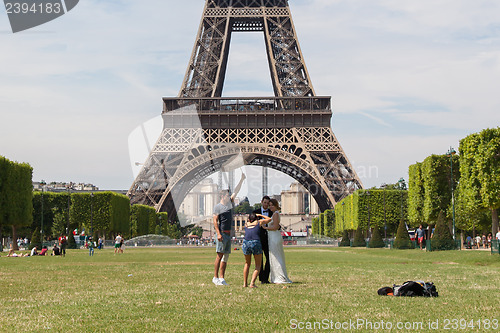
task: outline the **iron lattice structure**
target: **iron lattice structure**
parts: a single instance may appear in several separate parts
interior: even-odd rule
[[[330,127],[331,111],[330,97],[320,97],[315,95],[299,45],[287,0],[207,0],[197,38],[179,96],[175,98],[163,98],[163,131],[139,174],[128,192],[132,204],[140,203],[154,206],[157,211],[168,211],[170,219],[175,217],[177,209],[189,191],[204,178],[221,170],[227,170],[233,163],[268,167],[281,171],[297,180],[312,194],[321,210],[329,209],[346,196],[363,186]],[[241,97],[221,98],[227,64],[231,34],[239,31],[262,31],[265,36],[267,53],[275,97]]]

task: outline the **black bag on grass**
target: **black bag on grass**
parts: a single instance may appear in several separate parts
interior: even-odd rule
[[[414,297],[418,296],[423,297],[438,297],[438,293],[435,286],[432,282],[414,281],[407,281],[401,285],[393,285],[393,288],[389,287],[383,287],[378,290],[378,295],[389,296],[399,296]]]
[[[418,296],[425,297],[438,297],[438,293],[435,286],[432,282],[414,281],[407,281],[400,286],[394,285],[393,289],[394,291],[394,296],[401,296],[414,297]]]

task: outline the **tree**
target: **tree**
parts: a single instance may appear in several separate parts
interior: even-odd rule
[[[312,218],[312,222],[311,231],[312,235],[316,237],[318,236],[319,224],[319,217],[314,217],[316,218]]]
[[[324,231],[324,235],[330,238],[334,238],[334,227],[335,215],[335,211],[331,209],[329,209],[324,212],[323,219]]]
[[[250,207],[249,201],[247,197],[245,197],[239,204],[239,205],[235,207],[235,210],[234,210],[236,214],[247,214],[251,213],[254,209],[251,205]]]
[[[168,213],[164,212],[159,212],[161,213],[157,213],[158,221],[158,226],[160,227],[160,231],[158,234],[164,235],[167,236],[168,224],[169,223],[168,218]]]
[[[445,220],[444,213],[440,211],[438,218],[435,229],[433,237],[431,241],[431,250],[451,250],[455,249],[455,243],[453,239],[452,235],[449,229],[448,225]]]
[[[339,244],[340,247],[346,246],[350,246],[350,241],[348,231],[346,228],[343,233],[341,242]]]
[[[73,234],[71,233],[73,232],[69,232],[68,236],[67,234],[68,248],[71,249],[76,249],[77,247],[75,239]]]
[[[33,232],[31,237],[29,249],[31,250],[32,248],[36,246],[40,249],[42,247],[40,230],[37,226]]]
[[[395,249],[413,249],[414,247],[411,241],[405,224],[403,220],[401,220],[399,224],[397,232],[396,237],[393,244]]]
[[[70,221],[73,225],[75,224],[80,228],[84,228],[89,235],[91,229],[95,233],[113,238],[112,234],[128,234],[130,231],[130,202],[127,196],[107,191],[92,194],[86,193],[75,193],[71,195]],[[149,232],[149,224],[147,228]]]
[[[8,174],[10,166],[10,161],[4,157],[0,155],[0,240],[2,239],[2,230],[4,225],[6,225],[7,219],[7,214],[8,208],[7,201],[8,193],[7,188],[7,184]],[[3,251],[2,242],[0,241],[0,247],[0,251]]]
[[[369,247],[372,248],[384,248],[385,246],[385,244],[383,240],[381,235],[380,230],[376,224],[374,228],[372,231],[372,236],[369,242]]]
[[[335,209],[335,231],[339,234],[345,230],[356,230],[359,225],[365,230],[376,225],[381,229],[386,225],[389,234],[393,232],[397,229],[397,223],[401,218],[401,206],[403,209],[403,218],[406,218],[408,209],[407,203],[408,191],[404,190],[388,189],[372,189],[368,190],[359,190],[348,196],[336,204]],[[368,206],[370,209],[368,214]]]
[[[12,236],[13,240],[17,239],[17,228],[24,226],[29,226],[32,221],[32,175],[33,169],[29,164],[23,163],[16,163],[10,162],[7,168],[7,178],[3,184],[3,189],[6,196],[3,209],[6,209],[3,223],[12,227]],[[14,250],[18,250],[17,243],[14,241],[13,244]]]
[[[423,209],[424,204],[425,192],[422,174],[422,163],[417,163],[409,166],[409,178],[408,201],[408,215],[410,224],[414,226],[418,225],[424,222]]]
[[[352,247],[366,247],[366,242],[363,235],[364,233],[360,225],[356,230],[353,242]]]
[[[140,236],[149,234],[155,232],[156,229],[150,230],[151,222],[152,220],[156,221],[156,212],[154,208],[149,206],[136,204],[131,207],[130,212],[130,220],[132,232],[132,237]]]
[[[472,210],[481,209],[488,209],[491,211],[492,223],[492,235],[498,231],[499,223],[498,213],[497,211],[500,207],[500,127],[492,129],[486,129],[478,133],[471,134],[460,141],[459,154],[460,152],[460,169],[461,177],[459,185],[459,194],[464,197],[464,202],[468,202],[468,208]]]
[[[439,212],[443,211],[447,211],[451,204],[451,189],[456,187],[456,185],[460,178],[459,169],[459,161],[458,156],[453,156],[454,172],[453,178],[454,184],[451,184],[450,156],[445,155],[431,155],[426,158],[422,164],[422,173],[424,192],[423,219],[429,224],[433,224],[437,219]]]

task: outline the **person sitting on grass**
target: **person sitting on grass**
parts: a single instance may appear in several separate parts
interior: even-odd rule
[[[263,252],[262,245],[260,238],[260,232],[261,224],[265,220],[257,220],[257,215],[254,213],[250,213],[248,219],[247,223],[245,225],[245,235],[242,246],[242,250],[245,257],[245,262],[243,274],[244,276],[243,287],[248,287],[248,278],[251,261],[252,254],[254,255],[255,267],[252,275],[250,284],[250,288],[255,288],[255,282],[260,272],[262,260],[262,256]]]
[[[47,246],[43,246],[42,250],[41,251],[38,255],[43,256],[45,256],[48,250]]]
[[[58,248],[57,243],[55,243],[53,248],[52,250],[52,254],[50,255],[54,256],[58,256],[62,254],[61,253],[59,247]]]

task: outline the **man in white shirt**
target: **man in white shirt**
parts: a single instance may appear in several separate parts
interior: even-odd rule
[[[115,239],[115,247],[114,252],[116,255],[117,251],[119,253],[121,245],[122,238],[120,234],[118,234],[118,235]]]

